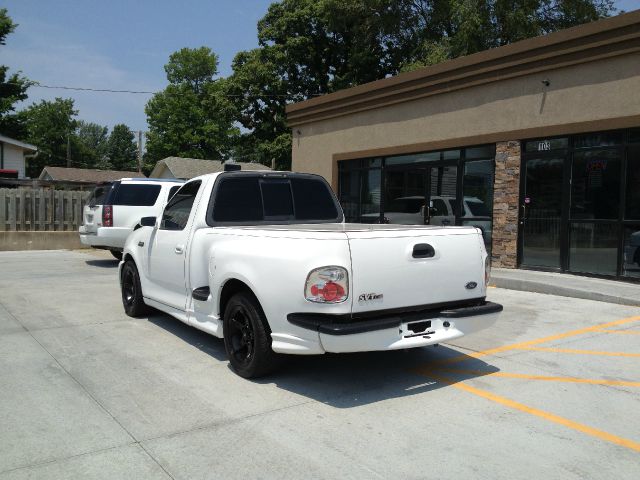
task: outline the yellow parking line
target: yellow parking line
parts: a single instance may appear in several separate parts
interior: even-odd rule
[[[640,335],[640,331],[628,330],[618,330],[601,329],[599,332],[611,334],[616,334],[635,335]]]
[[[635,442],[583,424],[561,417],[552,413],[537,409],[478,388],[472,387],[463,383],[456,383],[452,380],[434,375],[429,375],[435,379],[451,385],[456,388],[505,406],[511,408],[542,418],[548,421],[562,425],[569,428],[623,447],[640,452],[640,443]]]
[[[533,375],[515,373],[501,372],[490,372],[479,370],[457,369],[450,369],[442,369],[453,374],[456,373],[483,376],[490,376],[541,381],[549,381],[584,384],[605,385],[640,387],[640,382],[632,381],[614,380],[594,379],[590,379],[571,377],[549,376]]]
[[[544,347],[526,346],[522,346],[517,349],[524,350],[565,353],[591,355],[610,356],[633,357],[640,357],[640,353],[613,352],[603,351],[598,351],[566,348]]]
[[[472,358],[477,358],[502,352],[511,350],[526,349],[531,346],[580,335],[597,331],[611,327],[625,324],[636,321],[640,321],[640,316],[636,316],[592,326],[583,328],[524,342],[498,347],[477,352],[468,353],[435,362],[431,365],[440,365],[460,362]]]

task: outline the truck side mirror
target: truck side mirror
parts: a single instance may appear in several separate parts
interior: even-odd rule
[[[156,217],[154,216],[149,216],[147,217],[142,217],[140,221],[140,225],[144,227],[155,227],[156,223]]]

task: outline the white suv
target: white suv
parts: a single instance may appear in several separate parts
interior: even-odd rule
[[[183,184],[183,180],[163,180],[134,178],[124,178],[112,183],[103,184],[96,187],[84,208],[83,215],[84,223],[79,229],[81,243],[94,248],[110,250],[115,258],[120,259],[127,238],[143,216],[159,216],[164,206],[171,197]]]

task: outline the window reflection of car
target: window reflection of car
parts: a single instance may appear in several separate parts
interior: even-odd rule
[[[426,199],[422,196],[408,196],[394,199],[385,206],[384,222],[394,224],[408,224],[421,225],[425,223],[425,215],[424,208]],[[432,196],[429,214],[429,225],[443,226],[455,225],[455,197]],[[475,217],[490,217],[491,213],[483,201],[476,197],[464,197],[463,206],[464,210],[463,214],[466,219],[471,219]],[[379,222],[379,213],[369,213],[361,216],[363,221],[369,221],[374,224]],[[473,224],[478,227],[484,232],[490,228],[490,220],[479,220]]]
[[[624,257],[625,261],[624,260],[625,265],[630,266],[635,265],[640,268],[640,230],[631,234],[629,238],[629,243],[625,247]]]

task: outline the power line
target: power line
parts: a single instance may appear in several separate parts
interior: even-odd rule
[[[162,91],[151,91],[139,90],[117,89],[96,88],[86,87],[71,86],[55,85],[49,85],[41,83],[37,81],[32,81],[30,87],[76,91],[82,91],[104,93],[114,93],[137,94],[153,95],[158,93],[162,93]],[[225,97],[240,97],[251,96],[270,97],[281,98],[304,97],[304,95],[296,94],[276,94],[258,93],[253,95],[249,94],[224,94]],[[324,94],[309,94],[305,96],[320,96]],[[7,84],[21,84],[17,82],[4,82]]]
[[[159,92],[136,90],[126,90],[104,89],[99,88],[79,87],[64,86],[54,85],[46,85],[39,82],[34,82],[32,87],[36,87],[50,89],[57,89],[79,91],[101,92],[112,93],[118,93],[141,94],[154,94]]]

